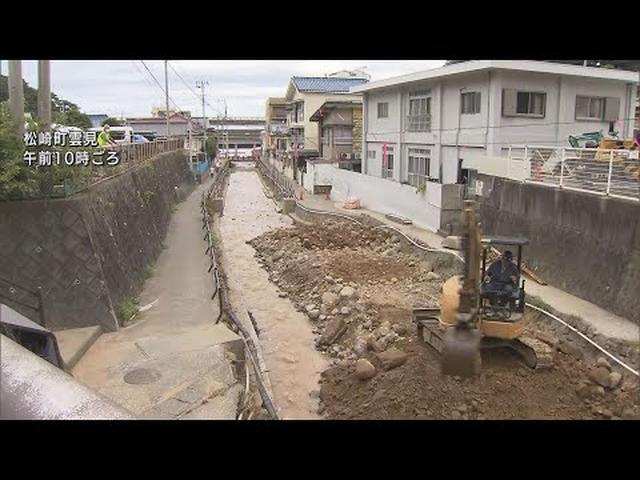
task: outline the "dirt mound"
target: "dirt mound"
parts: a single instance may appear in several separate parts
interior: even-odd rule
[[[328,221],[317,225],[302,225],[269,232],[249,242],[255,249],[258,260],[270,273],[270,278],[313,323],[317,348],[333,358],[333,366],[324,372],[320,396],[325,414],[331,418],[450,418],[631,418],[639,416],[637,383],[629,375],[609,365],[593,373],[596,356],[572,336],[535,317],[535,328],[564,346],[552,370],[538,372],[526,369],[510,351],[493,350],[483,355],[483,371],[479,378],[464,381],[441,376],[438,355],[417,339],[416,328],[411,322],[411,309],[416,306],[438,306],[442,284],[454,271],[451,263],[439,256],[412,251],[392,232],[359,225],[346,221]]]
[[[438,357],[430,348],[410,338],[396,345],[408,354],[407,362],[400,368],[378,372],[372,380],[364,381],[357,378],[354,364],[334,366],[323,373],[321,400],[328,418],[349,419],[546,419],[638,418],[639,412],[636,401],[638,393],[637,386],[626,386],[624,390],[592,389],[584,380],[589,372],[586,364],[560,352],[553,370],[537,372],[522,366],[517,358],[507,350],[492,350],[483,354],[483,367],[481,375],[475,379],[461,380],[441,375]],[[365,357],[374,363],[376,358],[370,353]]]

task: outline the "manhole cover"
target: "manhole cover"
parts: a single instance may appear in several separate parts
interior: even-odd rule
[[[135,369],[127,373],[124,377],[124,381],[129,384],[149,384],[155,382],[162,376],[157,370],[151,369],[139,368],[141,369]]]

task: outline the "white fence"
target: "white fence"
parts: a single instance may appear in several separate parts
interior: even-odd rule
[[[526,146],[509,146],[506,168],[503,176],[519,180],[611,196],[640,200],[640,169],[639,150],[595,149],[547,146],[524,145]]]

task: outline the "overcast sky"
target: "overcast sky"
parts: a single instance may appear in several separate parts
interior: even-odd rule
[[[195,61],[180,60],[168,62],[178,73],[169,67],[169,95],[181,109],[191,111],[194,116],[201,116],[202,108],[194,93],[200,92],[195,86],[196,80],[208,81],[205,91],[208,104],[207,115],[212,117],[225,110],[221,99],[227,99],[229,116],[264,116],[265,99],[270,96],[284,96],[290,77],[294,75],[312,76],[328,74],[339,70],[366,67],[372,81],[442,66],[444,61],[432,60],[418,61]],[[104,113],[114,116],[148,116],[154,107],[165,107],[164,93],[139,61],[128,60],[124,61],[51,61],[52,92],[79,105],[84,113]],[[23,76],[30,86],[37,88],[37,61],[23,61]],[[164,89],[164,70],[162,61],[144,62]],[[6,76],[8,68],[6,61],[2,61],[2,73]],[[183,83],[178,74],[185,80],[193,92]]]

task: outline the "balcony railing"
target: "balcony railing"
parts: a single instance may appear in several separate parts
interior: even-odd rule
[[[287,135],[289,132],[289,127],[286,125],[273,125],[272,123],[271,127],[270,132],[273,135]]]
[[[629,199],[640,200],[640,156],[638,150],[596,149],[525,145],[521,146],[513,145],[509,147],[505,176],[523,181],[588,192],[608,196],[615,196]]]

